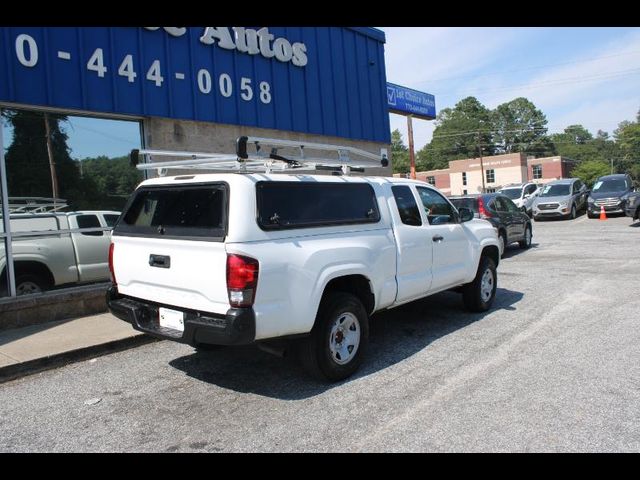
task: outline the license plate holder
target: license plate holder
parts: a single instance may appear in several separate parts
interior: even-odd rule
[[[161,307],[159,309],[159,323],[160,327],[168,328],[182,332],[184,331],[184,314],[183,312]]]

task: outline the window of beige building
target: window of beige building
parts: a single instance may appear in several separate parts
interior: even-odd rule
[[[431,184],[431,185],[435,186],[435,177],[433,176],[428,176],[427,179],[427,183]]]
[[[462,185],[465,186],[467,185],[467,176],[466,172],[462,172]]]
[[[488,169],[490,170],[486,170],[486,182],[489,183],[495,183],[495,170],[493,169]]]

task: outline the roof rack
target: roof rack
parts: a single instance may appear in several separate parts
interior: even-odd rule
[[[351,172],[364,172],[366,168],[388,166],[387,150],[383,148],[378,154],[352,147],[336,145],[302,142],[256,137],[240,136],[236,142],[236,155],[199,152],[135,149],[131,151],[130,158],[131,164],[140,170],[148,170],[157,169],[159,176],[165,176],[170,169],[201,169],[243,173],[259,172],[263,173],[319,170],[330,171],[345,175]],[[318,158],[305,156],[305,150],[317,150],[337,153],[337,158]],[[186,160],[150,161],[154,157],[190,157]],[[281,149],[298,149],[298,155],[281,155],[277,152]],[[369,160],[353,164],[350,155],[363,157]],[[255,153],[248,153],[249,144],[255,146]],[[143,155],[144,161],[140,162]]]
[[[9,212],[12,214],[17,213],[39,213],[56,212],[68,207],[67,200],[58,198],[36,197],[8,197]]]

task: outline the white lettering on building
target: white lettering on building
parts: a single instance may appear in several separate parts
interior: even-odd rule
[[[240,27],[205,27],[204,31],[200,38],[201,43],[208,45],[215,45],[227,50],[236,50],[242,53],[253,55],[259,54],[265,58],[275,58],[279,61],[285,63],[290,62],[299,67],[304,67],[308,62],[306,44],[299,42],[292,43],[283,37],[277,38],[265,27],[257,30]],[[162,28],[170,35],[174,37],[183,36],[186,32],[186,27],[142,27],[153,31]]]

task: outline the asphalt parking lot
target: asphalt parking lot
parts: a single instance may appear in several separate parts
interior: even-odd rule
[[[624,217],[600,221],[580,216],[576,220],[535,222],[532,249],[525,251],[513,244],[499,267],[498,295],[493,310],[482,315],[463,312],[459,295],[448,291],[376,316],[372,321],[370,352],[364,366],[355,377],[334,386],[311,381],[293,361],[277,358],[251,347],[196,353],[192,348],[166,341],[150,344],[0,385],[0,451],[285,451],[323,452],[544,451],[640,451],[640,223]]]

